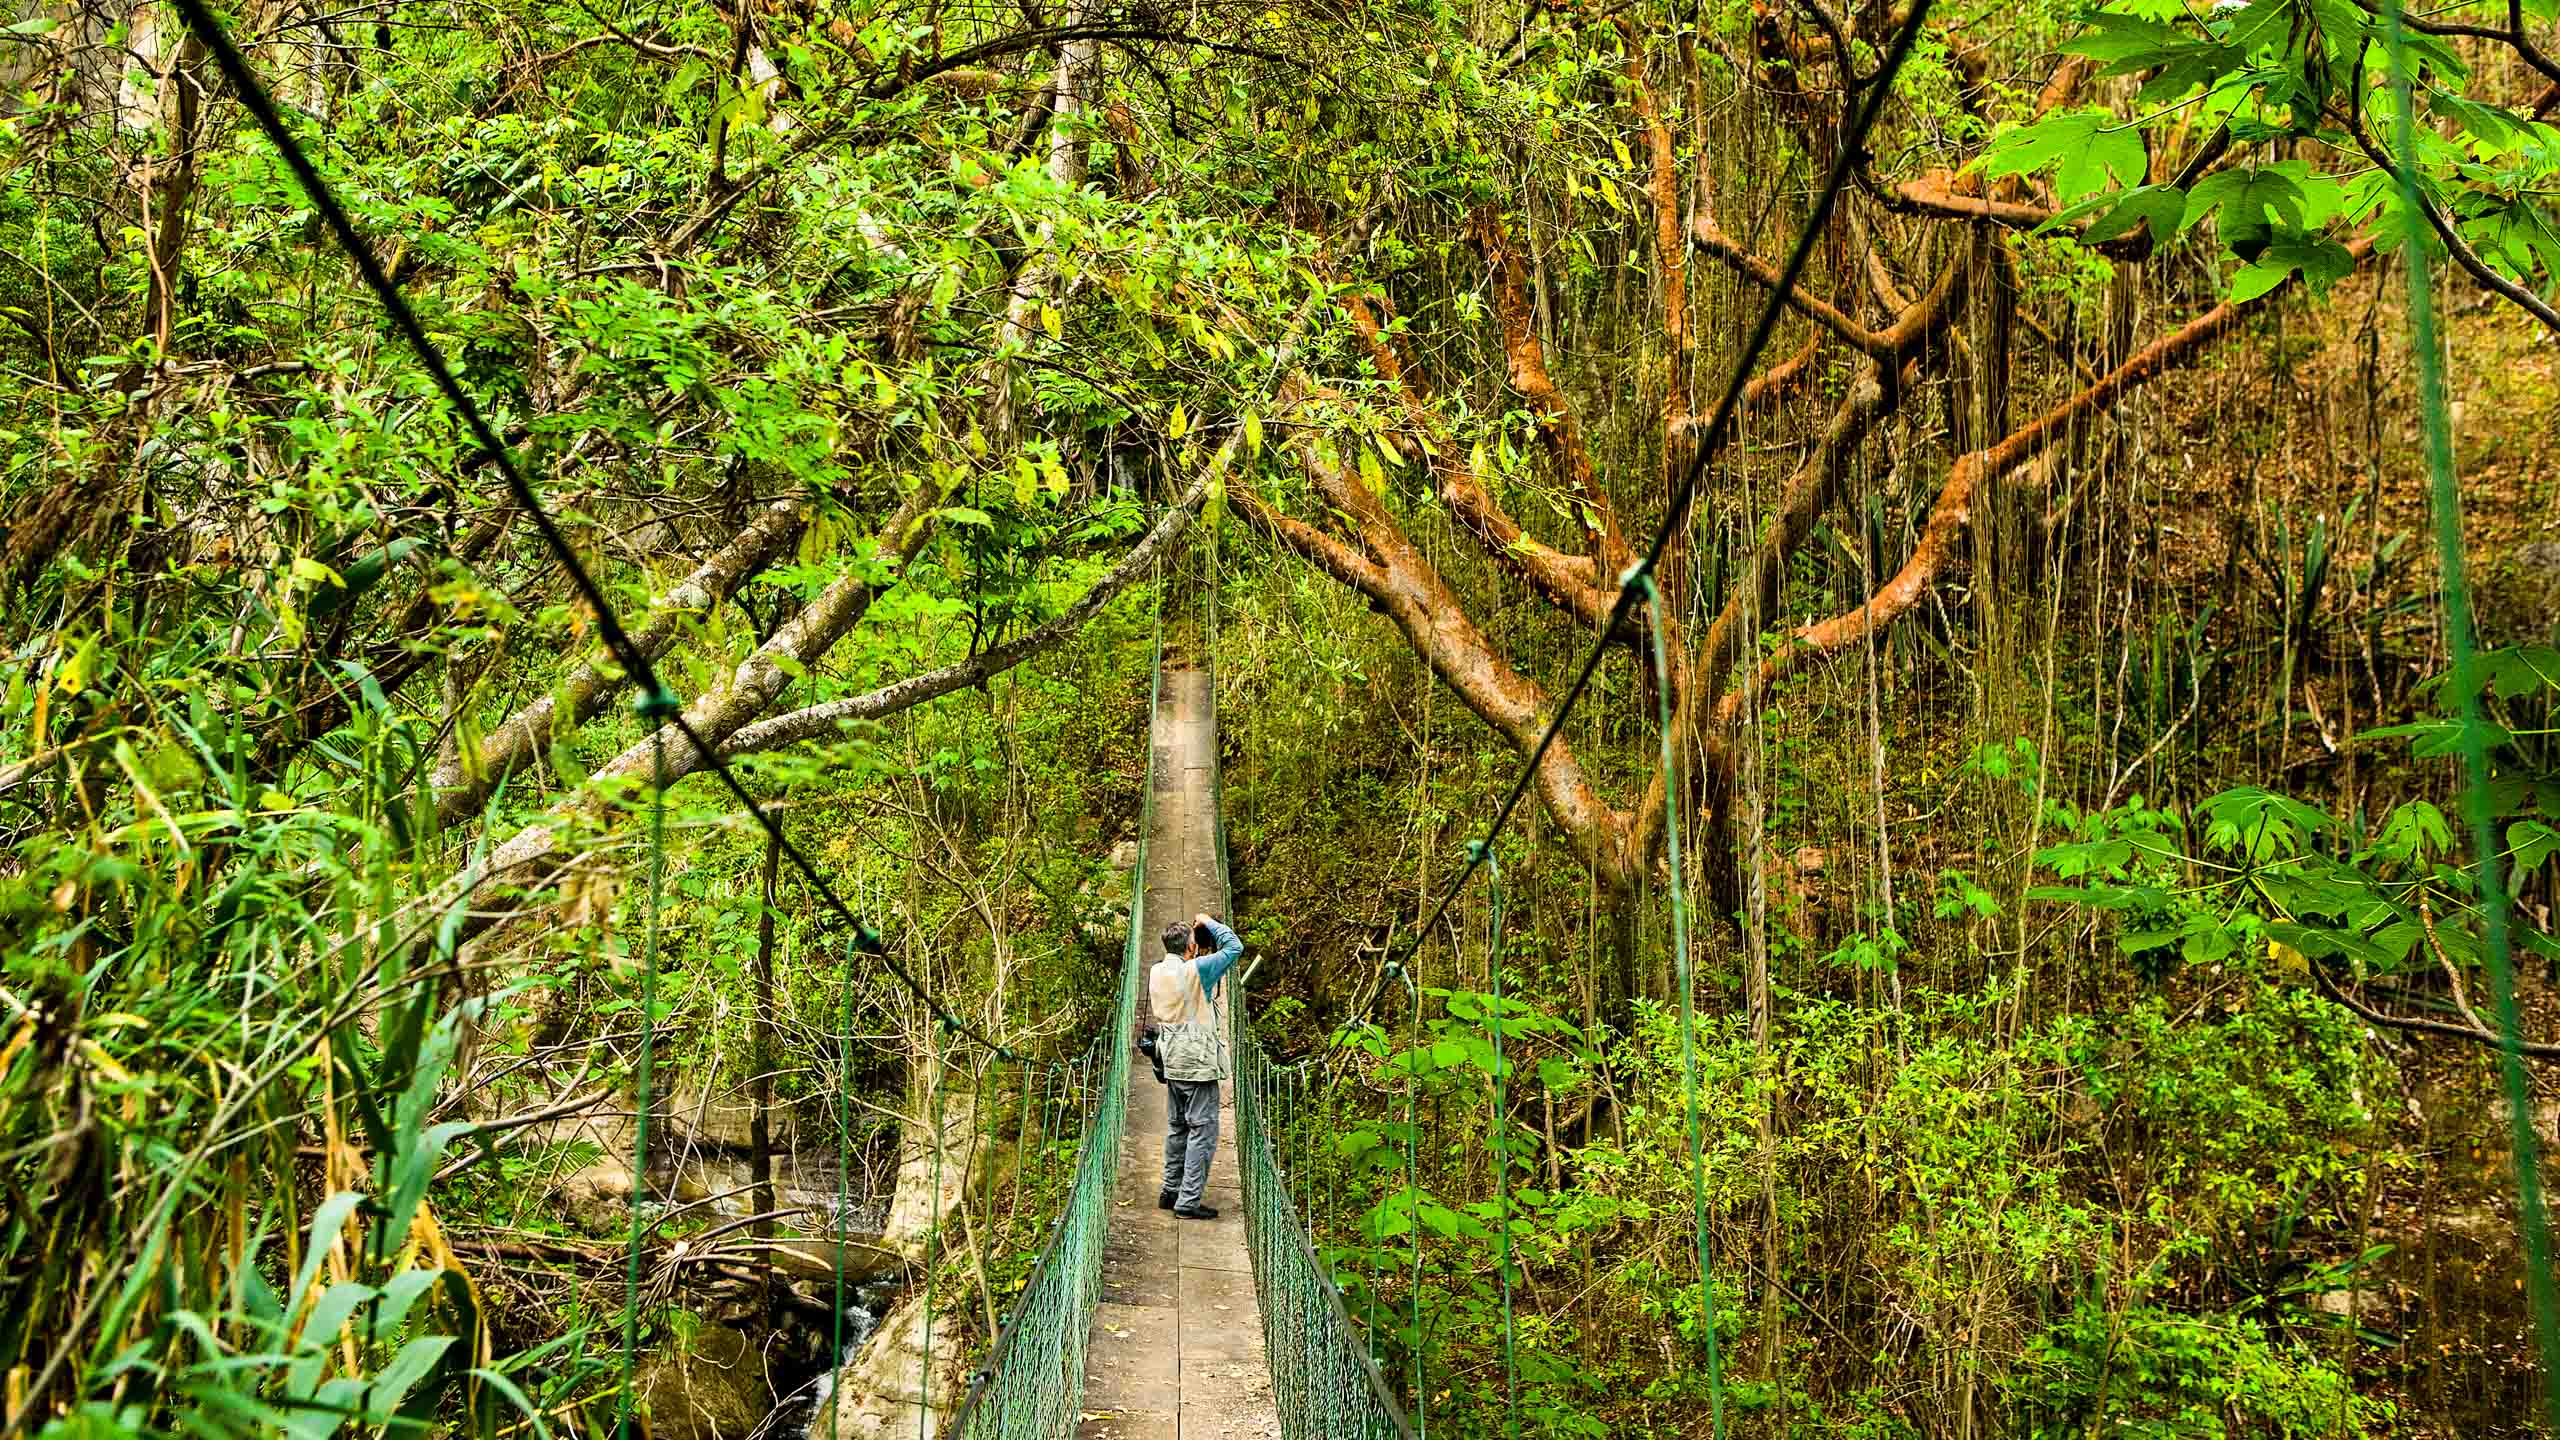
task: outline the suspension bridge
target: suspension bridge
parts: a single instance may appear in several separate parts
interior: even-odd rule
[[[1229,1072],[1222,1087],[1221,1139],[1204,1198],[1217,1220],[1183,1221],[1156,1207],[1168,1093],[1153,1082],[1129,1083],[1135,1030],[1146,1021],[1144,977],[1162,924],[1201,912],[1229,915],[1231,898],[1221,804],[1213,586],[1201,607],[1210,645],[1202,659],[1169,662],[1158,642],[1138,864],[1105,1080],[1098,1086],[1074,1183],[1048,1245],[947,1430],[967,1437],[1082,1437],[1086,1440],[1396,1439],[1415,1435],[1316,1252],[1282,1173],[1273,1134],[1271,1067],[1247,1024],[1250,959],[1222,989]],[[930,1414],[919,1407],[918,1434],[930,1433]]]
[[[1070,1189],[1039,1258],[946,1421],[933,1403],[935,1376],[918,1376],[911,1434],[1058,1440],[1065,1436],[1389,1440],[1427,1435],[1427,1417],[1404,1413],[1313,1244],[1273,1141],[1286,1122],[1274,1099],[1303,1093],[1303,1080],[1261,1055],[1247,1023],[1250,964],[1223,996],[1230,1068],[1224,1099],[1232,1122],[1209,1186],[1216,1222],[1178,1222],[1152,1206],[1165,1092],[1129,1076],[1153,927],[1199,910],[1227,912],[1229,893],[1217,760],[1215,528],[1211,528],[1200,653],[1168,667],[1159,626],[1140,852],[1115,1006],[1079,1083],[1086,1124]],[[614,607],[279,114],[272,98],[204,0],[177,6],[314,204],[324,223],[564,570],[655,727],[633,1175],[646,1164],[669,745],[688,745],[755,818],[823,904],[852,928],[856,945],[910,990],[949,1035],[1023,1068],[1028,1106],[1031,1063],[969,1025],[892,955],[703,736],[616,616]],[[1687,518],[1715,440],[1733,423],[1743,391],[1930,9],[1918,0],[1885,52],[1664,514],[1507,797],[1387,971],[1392,979],[1479,869],[1492,873],[1496,949],[1488,968],[1500,1014],[1500,877],[1493,844],[1526,795],[1535,768],[1589,686],[1611,635],[1639,607],[1661,604],[1652,574]],[[2422,404],[2471,794],[2485,797],[2489,773],[2468,622],[2446,408],[2425,267],[2409,269]],[[2533,1300],[2546,1357],[2560,1355],[2560,1302],[2555,1301],[2493,839],[2484,809],[2473,815],[2489,907],[2488,943]],[[1723,1435],[1688,949],[1675,810],[1666,844],[1686,1114],[1713,1433]],[[631,1384],[642,1305],[643,1221],[634,1207],[616,1430],[636,1433]],[[1507,1215],[1501,1215],[1506,1425],[1518,1422]],[[2403,154],[2414,125],[2395,7],[2390,41]],[[1678,776],[1667,687],[1657,687],[1665,778]],[[2422,243],[2415,176],[2403,174],[2405,241]],[[1495,1113],[1502,1113],[1500,1023],[1494,1022]],[[1498,1128],[1492,1140],[1497,1213],[1505,1168]],[[41,1393],[65,1361],[58,1355],[32,1385]],[[1662,670],[1663,624],[1647,626]],[[836,1310],[845,1309],[840,1235]],[[937,1094],[933,1156],[942,1152]],[[13,1403],[10,1430],[30,1412]],[[818,1432],[844,1433],[828,1414]]]

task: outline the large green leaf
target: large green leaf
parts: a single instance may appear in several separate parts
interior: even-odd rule
[[[2138,227],[2147,225],[2151,242],[2164,245],[2182,230],[2189,200],[2184,192],[2172,185],[2145,185],[2123,192],[2105,216],[2092,223],[2081,237],[2083,243],[2095,245],[2131,233]]]
[[[2111,75],[2150,72],[2134,101],[2138,106],[2176,98],[2197,87],[2211,84],[2244,64],[2245,50],[2220,40],[2189,34],[2176,25],[2134,15],[2102,12],[2089,18],[2090,29],[2063,47],[2064,51],[2104,61],[2102,73]]]
[[[2285,234],[2268,246],[2257,260],[2235,273],[2226,298],[2241,303],[2265,294],[2298,272],[2315,294],[2325,294],[2329,287],[2355,269],[2354,256],[2343,246],[2318,236]]]
[[[2287,167],[2271,165],[2240,167],[2210,175],[2196,184],[2189,195],[2185,223],[2191,225],[2211,211],[2227,245],[2250,235],[2265,236],[2277,225],[2299,230],[2305,224],[2305,189]]]
[[[2140,133],[2104,109],[2084,109],[2067,112],[2005,131],[1988,147],[1979,163],[1984,173],[1993,176],[2053,172],[2057,193],[2068,202],[2112,185],[2141,185],[2147,172],[2148,158]]]

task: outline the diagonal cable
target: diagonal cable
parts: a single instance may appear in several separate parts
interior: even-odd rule
[[[1834,161],[1739,357],[1707,428],[1700,434],[1692,460],[1642,558],[1622,576],[1615,599],[1559,708],[1541,735],[1483,837],[1469,843],[1467,861],[1457,870],[1400,952],[1389,954],[1389,965],[1410,960],[1485,860],[1531,785],[1539,767],[1589,685],[1613,635],[1635,606],[1641,592],[1637,582],[1651,576],[1672,538],[1685,523],[1709,460],[1735,419],[1747,384],[1809,262],[1839,197],[1856,168],[1869,159],[1864,143],[1927,19],[1932,0],[1917,0],[1843,132]]]

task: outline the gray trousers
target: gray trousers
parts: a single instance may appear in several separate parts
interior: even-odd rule
[[[1168,1131],[1165,1144],[1163,1190],[1175,1194],[1177,1207],[1190,1208],[1200,1205],[1220,1131],[1220,1086],[1217,1080],[1191,1081],[1167,1081]]]

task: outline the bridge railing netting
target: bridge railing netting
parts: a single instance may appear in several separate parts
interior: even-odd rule
[[[1137,864],[1130,875],[1130,908],[1117,994],[1101,1047],[1105,1055],[1101,1082],[1065,1204],[1027,1282],[1010,1307],[945,1434],[970,1440],[1057,1440],[1074,1432],[1082,1409],[1089,1336],[1101,1291],[1102,1265],[1124,1131],[1146,912],[1147,840],[1152,828],[1155,784],[1150,774],[1142,788]],[[1150,709],[1151,719],[1162,696],[1163,651],[1159,626]]]
[[[1266,1357],[1284,1440],[1413,1440],[1414,1430],[1376,1365],[1363,1328],[1351,1318],[1340,1290],[1317,1253],[1290,1193],[1274,1128],[1288,1119],[1274,1097],[1295,1093],[1284,1068],[1269,1058],[1248,1024],[1247,968],[1235,978],[1227,1005],[1237,1129],[1234,1147],[1243,1195],[1245,1229],[1264,1333]],[[1204,526],[1203,648],[1211,714],[1217,712],[1218,600],[1217,530]],[[1215,743],[1210,747],[1210,807],[1218,891],[1232,902],[1221,760]]]

